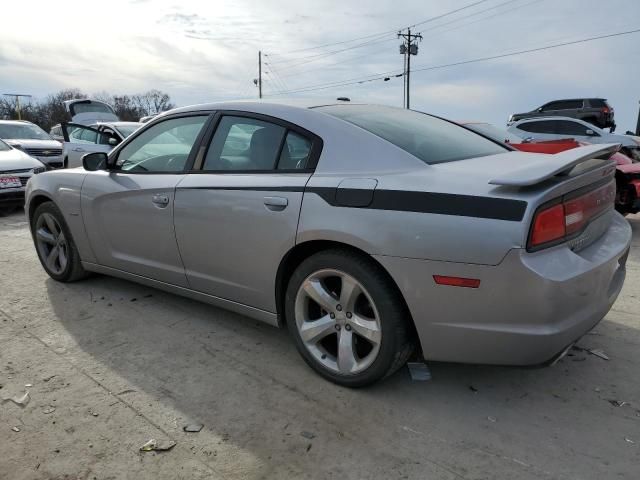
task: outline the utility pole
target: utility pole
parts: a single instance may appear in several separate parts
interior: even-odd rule
[[[411,55],[417,55],[418,51],[418,45],[413,41],[417,40],[421,42],[422,38],[421,34],[412,34],[409,26],[406,34],[399,32],[397,37],[405,40],[400,46],[400,53],[404,55],[405,65],[404,78],[405,76],[404,87],[404,107],[409,110],[410,107],[410,78],[411,60],[410,62]]]
[[[262,96],[262,68],[261,51],[259,51],[258,54],[258,81],[259,97],[261,100]]]
[[[23,97],[27,98],[31,98],[33,96],[31,95],[25,94],[7,93],[2,94],[6,96],[14,97],[16,102],[16,109],[18,117],[18,120],[22,120],[21,119],[20,98]]]

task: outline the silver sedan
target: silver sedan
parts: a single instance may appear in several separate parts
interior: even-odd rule
[[[32,178],[27,187],[27,210],[37,253],[46,272],[62,283],[78,280],[93,272],[120,277],[230,309],[277,326],[287,326],[303,359],[322,376],[344,386],[364,386],[393,373],[412,355],[432,360],[519,365],[538,364],[553,360],[604,318],[622,288],[631,236],[629,224],[614,210],[614,163],[608,159],[618,145],[587,146],[550,156],[519,152],[451,122],[421,113],[388,107],[343,102],[319,105],[293,105],[256,102],[232,102],[181,108],[157,116],[109,153],[90,153],[83,158],[84,169],[49,172]]]

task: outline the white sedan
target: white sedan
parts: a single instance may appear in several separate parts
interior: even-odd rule
[[[24,198],[25,186],[30,177],[35,174],[43,172],[47,169],[42,163],[21,150],[12,147],[0,139],[0,210],[22,205],[24,204]]]

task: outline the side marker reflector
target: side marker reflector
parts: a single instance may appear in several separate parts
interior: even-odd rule
[[[445,276],[437,275],[433,275],[434,280],[436,284],[443,285],[460,287],[473,288],[478,288],[480,285],[480,279],[475,279],[459,277]]]

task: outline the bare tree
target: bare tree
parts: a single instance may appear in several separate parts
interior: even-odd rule
[[[168,94],[158,90],[153,89],[143,93],[132,95],[114,95],[104,91],[93,94],[91,98],[111,105],[119,119],[125,121],[137,121],[144,116],[160,113],[174,107]],[[70,121],[64,105],[64,100],[83,99],[88,96],[79,89],[66,89],[49,95],[41,101],[21,104],[21,118],[35,123],[47,131],[54,125],[66,121]],[[18,119],[16,100],[10,97],[0,97],[0,118],[7,119]]]

